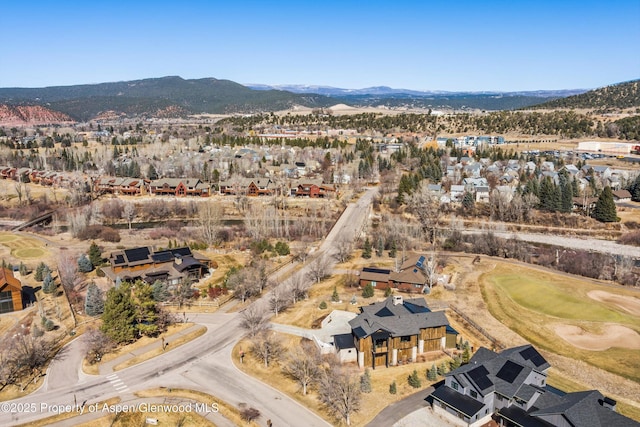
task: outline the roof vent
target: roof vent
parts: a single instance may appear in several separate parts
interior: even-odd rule
[[[394,295],[392,301],[393,301],[393,305],[402,305],[403,303],[403,297],[399,295]]]

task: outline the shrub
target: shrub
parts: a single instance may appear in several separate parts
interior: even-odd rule
[[[257,409],[252,407],[248,407],[241,410],[240,413],[242,419],[248,422],[252,421],[260,417],[260,411]]]
[[[415,370],[408,376],[408,382],[411,387],[416,388],[420,388],[422,384],[420,378],[419,378],[417,370],[413,369]]]
[[[285,242],[277,242],[274,248],[276,253],[281,256],[285,256],[290,254],[290,250],[289,245]]]
[[[55,330],[55,325],[53,321],[51,319],[47,319],[44,324],[44,327],[46,331],[52,331],[54,328]]]
[[[327,308],[327,303],[324,301],[323,301],[319,304],[319,308],[323,310]]]
[[[389,393],[393,395],[395,395],[397,392],[397,386],[395,381],[394,381],[390,384],[389,389]]]
[[[370,283],[369,283],[363,288],[362,295],[365,298],[370,298],[374,296],[374,289],[372,284]]]

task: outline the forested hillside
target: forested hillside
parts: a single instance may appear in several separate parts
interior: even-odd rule
[[[606,109],[622,109],[634,107],[640,107],[640,79],[608,86],[577,95],[567,97],[554,100],[529,108],[536,109],[571,108]]]

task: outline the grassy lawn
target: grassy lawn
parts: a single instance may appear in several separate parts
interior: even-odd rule
[[[10,251],[12,256],[19,260],[31,261],[40,259],[48,256],[49,254],[48,250],[44,249],[44,246],[42,242],[36,239],[20,235],[20,236],[11,233],[5,232],[0,234],[0,244],[6,246]]]
[[[573,359],[582,360],[592,365],[636,382],[640,382],[640,351],[614,347],[604,351],[593,351],[578,349],[565,341],[554,332],[553,324],[564,323],[578,326],[587,331],[597,333],[604,323],[620,322],[640,333],[640,324],[638,319],[613,305],[598,302],[585,295],[592,290],[599,290],[622,295],[632,295],[631,291],[620,288],[598,285],[588,281],[514,265],[499,263],[494,270],[481,276],[480,283],[483,296],[492,315],[517,333],[536,346]]]
[[[417,370],[422,381],[422,390],[430,385],[426,378],[426,370],[433,365],[450,359],[441,353],[437,352],[427,356],[425,362],[416,363],[394,367],[370,370],[372,382],[372,393],[362,395],[360,410],[351,417],[352,426],[364,426],[376,416],[385,407],[419,390],[409,386],[407,379],[413,370]],[[234,362],[238,368],[281,391],[316,413],[333,425],[344,425],[340,420],[336,419],[333,412],[329,410],[319,401],[317,391],[312,386],[306,396],[302,395],[301,389],[298,383],[282,373],[282,367],[276,362],[271,363],[269,367],[265,368],[261,360],[255,359],[249,350],[251,345],[247,340],[243,340],[233,349],[233,354],[238,354],[242,348],[247,355],[241,365],[235,357]],[[281,335],[285,341],[285,347],[290,348],[299,345],[301,338],[282,334]],[[389,386],[394,380],[397,385],[397,394],[393,395],[389,393]],[[355,374],[359,376],[364,372],[352,365]]]

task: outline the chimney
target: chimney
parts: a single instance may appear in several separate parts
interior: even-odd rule
[[[398,295],[394,295],[393,297],[392,295],[393,301],[393,305],[401,305],[403,304],[403,300],[402,296]]]
[[[604,399],[600,402],[603,407],[613,411],[615,412],[617,403],[616,400],[612,399],[608,397],[604,397]]]

